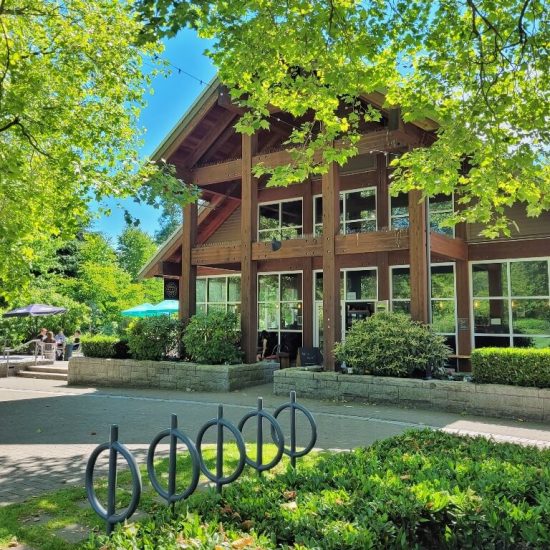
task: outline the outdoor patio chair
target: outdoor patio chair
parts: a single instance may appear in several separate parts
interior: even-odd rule
[[[41,346],[41,354],[44,359],[49,359],[47,360],[56,361],[57,343],[53,342],[52,343],[44,342],[43,342]]]

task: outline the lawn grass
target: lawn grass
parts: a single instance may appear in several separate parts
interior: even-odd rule
[[[31,498],[22,503],[0,507],[0,549],[8,548],[16,542],[27,545],[36,550],[71,550],[84,547],[85,543],[71,543],[66,541],[59,535],[59,531],[73,525],[81,526],[98,535],[105,532],[105,522],[98,517],[89,505],[84,487],[69,487]],[[143,491],[137,511],[148,514],[158,514],[167,507],[149,483],[145,465],[139,465],[143,484]],[[117,511],[125,507],[130,500],[131,478],[128,469],[120,469],[117,481]],[[190,481],[191,459],[187,453],[179,453],[178,458],[177,492],[182,491]],[[238,462],[238,452],[235,445],[228,443],[224,449],[224,473],[231,472]],[[155,469],[162,486],[167,487],[168,471],[168,459],[163,459],[155,461]],[[215,453],[213,448],[205,448],[204,455],[205,462],[210,471],[215,471]],[[106,503],[106,478],[99,478],[96,484],[96,492],[101,502]],[[264,445],[264,462],[269,462],[277,450],[274,445]],[[250,457],[255,457],[255,445],[246,443],[247,451]],[[287,459],[283,458],[282,462],[273,472],[284,470]],[[208,482],[207,478],[201,474],[200,485],[203,489]],[[244,477],[257,475],[248,468],[245,468]],[[311,457],[305,457],[310,462]]]

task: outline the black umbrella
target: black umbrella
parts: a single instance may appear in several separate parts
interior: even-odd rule
[[[59,314],[67,312],[66,308],[47,305],[41,304],[32,304],[27,306],[19,308],[14,309],[3,314],[3,317],[30,317],[45,316]]]

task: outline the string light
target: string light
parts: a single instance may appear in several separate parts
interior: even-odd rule
[[[154,53],[153,58],[156,61],[161,61],[167,65],[171,67],[180,75],[184,75],[198,82],[201,86],[205,86],[209,83],[207,81],[176,65],[170,61]],[[144,65],[145,65],[151,68],[156,69],[156,67],[144,61]]]

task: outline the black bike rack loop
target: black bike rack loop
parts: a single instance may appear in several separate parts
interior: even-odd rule
[[[279,406],[272,415],[263,409],[263,398],[258,398],[257,409],[249,412],[242,418],[237,427],[223,417],[223,406],[219,404],[217,417],[209,421],[199,429],[195,445],[191,439],[178,429],[178,423],[176,414],[171,415],[171,427],[158,433],[149,446],[147,457],[147,472],[154,490],[174,509],[175,503],[183,500],[192,494],[197,488],[201,470],[208,479],[216,484],[216,490],[221,493],[223,485],[236,481],[247,465],[256,470],[259,476],[265,471],[273,468],[281,459],[284,453],[290,457],[292,466],[296,468],[296,459],[309,453],[314,446],[317,439],[317,429],[315,421],[307,409],[296,403],[296,395],[293,390],[290,394],[290,402]],[[106,522],[107,535],[111,534],[115,524],[123,522],[134,514],[140,501],[142,490],[142,482],[137,462],[127,447],[118,441],[118,426],[111,424],[110,441],[97,446],[89,457],[86,468],[85,483],[87,495],[93,510]],[[119,453],[127,462],[132,476],[132,495],[128,507],[116,514],[117,457]],[[99,457],[104,451],[109,451],[109,462],[107,508],[102,505],[97,497],[94,487],[94,471]],[[182,493],[176,493],[177,454],[178,441],[187,447],[191,458],[192,471],[190,484]],[[170,437],[168,488],[162,487],[156,475],[154,461],[158,446],[165,437]],[[235,470],[229,475],[223,477],[224,443],[224,430],[229,430],[234,436],[239,454],[239,459]],[[202,448],[203,439],[207,430],[216,425],[217,430],[216,453],[216,473],[207,468],[203,457]],[[297,410],[305,415],[311,426],[311,438],[307,446],[301,451],[296,451],[296,414]],[[257,453],[255,461],[248,457],[242,433],[245,424],[253,418],[257,418]],[[277,447],[276,457],[268,463],[263,464],[263,423],[265,419],[270,425],[272,438]],[[290,449],[285,448],[285,438],[277,417],[286,409],[290,409]]]
[[[230,422],[223,418],[223,406],[219,404],[217,418],[212,419],[202,426],[197,435],[196,442],[196,446],[200,459],[200,464],[201,470],[208,479],[216,484],[217,493],[221,493],[222,486],[233,482],[241,475],[246,463],[246,451],[245,444],[240,431]],[[239,454],[239,460],[236,468],[233,473],[227,476],[223,477],[223,456],[224,436],[223,432],[224,428],[230,431],[234,435]],[[215,474],[207,468],[203,458],[202,449],[202,440],[207,430],[213,426],[217,426],[216,457],[216,472]]]
[[[100,445],[93,451],[88,460],[85,477],[85,485],[88,499],[93,509],[108,524],[106,529],[108,536],[112,532],[114,525],[122,522],[132,516],[136,510],[140,500],[142,489],[142,483],[138,465],[135,459],[127,447],[118,442],[118,425],[111,425],[110,434],[110,441]],[[127,461],[132,477],[132,498],[127,508],[117,514],[115,508],[116,500],[117,454],[121,455]],[[108,450],[109,452],[108,493],[107,504],[105,509],[97,497],[93,484],[94,469],[101,453]]]
[[[149,446],[147,457],[147,472],[152,485],[155,490],[167,503],[172,505],[187,498],[194,492],[198,485],[200,476],[200,456],[192,440],[178,429],[177,415],[171,414],[171,427],[158,433]],[[179,441],[184,444],[188,449],[192,465],[191,480],[185,491],[176,494],[177,442]],[[168,490],[164,489],[158,480],[154,466],[154,461],[157,447],[162,440],[170,436],[169,466],[168,473]]]
[[[308,454],[313,448],[317,440],[317,428],[315,420],[309,411],[303,406],[296,402],[296,391],[290,391],[290,402],[284,404],[278,407],[272,415],[276,420],[282,411],[290,409],[290,447],[288,450],[285,446],[284,453],[290,457],[292,467],[296,468],[296,458],[302,457]],[[311,439],[302,451],[296,451],[296,411],[300,411],[304,414],[310,425],[311,429]],[[275,434],[272,426],[272,436],[275,441]]]
[[[256,448],[257,452],[256,461],[254,461],[247,456],[245,457],[246,464],[255,469],[260,476],[263,472],[274,468],[280,461],[284,453],[284,436],[281,428],[278,422],[273,416],[263,409],[263,398],[259,397],[258,400],[257,410],[247,413],[241,420],[238,425],[238,429],[242,433],[246,422],[252,418],[257,417],[257,427]],[[272,438],[277,447],[277,452],[274,458],[268,463],[263,464],[263,419],[265,419],[270,423],[271,427]]]

